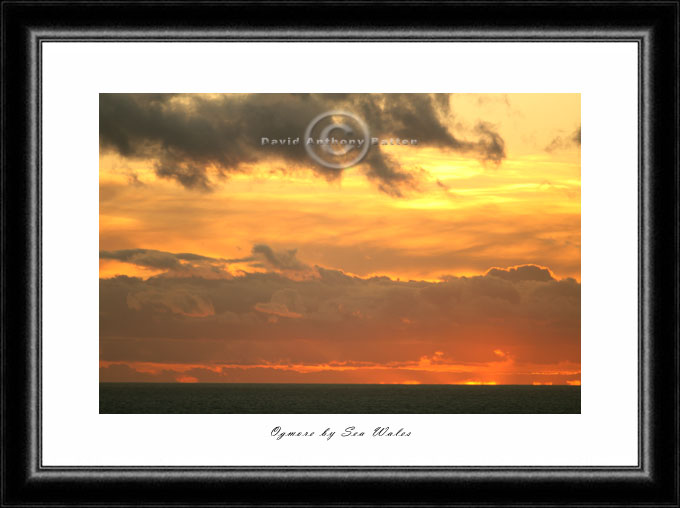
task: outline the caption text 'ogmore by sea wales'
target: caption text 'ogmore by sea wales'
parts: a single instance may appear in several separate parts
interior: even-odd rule
[[[367,432],[358,429],[354,426],[349,426],[337,435],[340,437],[407,437],[411,436],[411,432],[401,428],[397,430],[391,430],[389,426],[385,427],[377,427],[371,432]],[[302,437],[321,437],[328,441],[332,439],[337,433],[329,427],[319,433],[312,431],[285,431],[279,426],[275,426],[271,432],[271,436],[278,440],[285,438]]]

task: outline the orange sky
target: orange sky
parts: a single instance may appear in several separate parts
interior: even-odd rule
[[[441,95],[409,94],[308,95],[304,94],[174,95],[103,94],[100,99],[100,373],[101,381],[574,384],[580,381],[580,94]],[[259,146],[260,137],[301,136],[306,124],[319,113],[336,109],[350,111],[363,119],[374,136],[406,135],[419,140],[418,146],[375,146],[358,165],[336,172],[318,166],[301,150]]]

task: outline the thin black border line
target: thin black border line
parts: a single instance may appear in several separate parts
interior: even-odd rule
[[[254,3],[261,6],[306,6],[313,4],[334,6],[339,2],[332,0],[258,0],[254,2],[246,0],[194,0],[191,4],[242,6],[250,6]],[[559,0],[561,4],[574,6],[605,5],[638,5],[642,3],[656,5],[670,5],[676,2],[665,0],[646,0],[642,2],[638,0]],[[182,5],[187,3],[183,0],[163,0],[162,2],[155,0],[102,0],[98,3],[105,5],[133,5],[155,6],[161,4]],[[496,5],[503,3],[510,5],[520,6],[525,4],[551,6],[555,4],[555,0],[509,0],[505,2],[501,0],[475,0],[475,3]],[[433,2],[429,0],[402,0],[399,4],[408,6],[423,5],[431,5],[435,3],[445,3],[449,5],[465,5],[469,3],[465,0],[450,0],[442,2]],[[394,2],[387,0],[378,1],[364,0],[346,0],[341,4],[356,6],[394,5]],[[61,4],[61,0],[6,0],[5,3],[10,4],[42,5],[47,4]],[[86,4],[92,4],[92,0],[71,0],[67,3],[71,5]]]
[[[254,2],[246,0],[194,0],[191,4],[242,6],[252,6],[253,4],[271,6],[307,6],[313,4],[334,6],[339,3],[334,0],[258,0]],[[640,5],[641,3],[655,5],[671,5],[677,2],[666,0],[645,0],[641,2],[637,0],[559,0],[561,4],[576,6],[603,5]],[[161,4],[167,4],[182,5],[188,3],[183,0],[163,0],[162,2],[155,0],[103,0],[97,3],[105,5],[134,5],[155,6]],[[504,2],[500,0],[475,0],[475,3],[496,5],[503,3],[510,5],[520,6],[525,4],[551,6],[555,4],[556,0],[511,0]],[[429,0],[401,0],[400,5],[431,5],[435,3],[445,3],[449,5],[465,5],[469,3],[465,0],[450,0],[442,2],[433,2]],[[379,1],[363,0],[346,0],[341,4],[357,6],[393,5],[395,3],[388,0]],[[6,4],[25,4],[29,5],[60,4],[62,0],[8,0]],[[67,3],[73,5],[84,4],[92,4],[91,0],[71,0]]]
[[[44,42],[57,43],[72,43],[76,42],[108,44],[129,43],[192,43],[215,44],[230,42],[255,43],[268,43],[285,42],[293,44],[303,44],[311,42],[326,43],[383,43],[387,44],[406,43],[436,44],[441,43],[483,43],[490,44],[507,43],[520,44],[543,43],[559,44],[582,43],[613,43],[640,42],[648,31],[640,30],[640,35],[631,35],[631,30],[623,33],[611,31],[611,39],[600,35],[587,35],[595,30],[584,31],[577,37],[569,36],[569,32],[536,31],[534,36],[512,37],[510,31],[498,31],[486,37],[478,35],[479,31],[469,31],[468,35],[452,38],[450,32],[436,31],[424,35],[420,32],[412,37],[405,37],[402,30],[395,30],[393,35],[388,32],[376,32],[371,35],[361,36],[362,30],[352,31],[302,31],[288,30],[281,31],[273,29],[269,31],[249,31],[226,37],[223,30],[216,31],[214,35],[196,36],[196,31],[178,31],[176,37],[167,37],[167,30],[155,34],[152,30],[146,31],[131,31],[127,34],[115,31],[96,30],[97,35],[105,34],[96,38],[87,31],[79,31],[68,37],[59,36],[62,32],[43,31],[37,36],[40,44]],[[200,32],[210,34],[210,30]],[[341,34],[343,39],[337,39]]]
[[[249,38],[248,32],[240,32],[236,37],[214,38],[208,35],[203,37],[182,39],[175,37],[157,39],[153,37],[111,39],[83,37],[53,39],[39,35],[31,38],[31,52],[38,55],[30,67],[31,83],[30,95],[36,98],[30,105],[32,115],[37,108],[37,124],[31,131],[39,148],[37,156],[32,153],[30,163],[35,165],[38,171],[37,202],[38,238],[34,239],[36,243],[37,260],[33,264],[38,266],[37,277],[37,343],[39,362],[31,371],[37,373],[37,379],[30,377],[35,385],[31,391],[31,398],[37,399],[32,406],[37,408],[37,416],[33,410],[30,415],[35,431],[31,435],[36,441],[38,453],[37,462],[33,464],[33,470],[46,473],[59,472],[99,471],[116,473],[116,478],[124,477],[126,472],[138,471],[165,476],[171,472],[208,472],[214,474],[237,471],[243,474],[252,473],[259,477],[261,471],[284,474],[288,472],[313,472],[334,476],[337,472],[353,473],[362,478],[374,471],[380,476],[393,473],[405,473],[411,475],[419,471],[430,473],[456,473],[461,476],[461,471],[481,471],[492,477],[502,477],[513,472],[530,472],[534,475],[544,473],[546,477],[556,474],[610,471],[633,474],[645,471],[645,465],[652,464],[649,447],[645,445],[652,436],[645,436],[647,430],[643,421],[644,389],[649,383],[645,384],[643,354],[644,309],[642,295],[644,290],[643,249],[643,212],[644,198],[642,173],[652,167],[650,161],[646,164],[642,152],[642,144],[645,137],[651,140],[648,122],[643,122],[644,98],[649,96],[642,70],[649,67],[651,55],[643,37],[630,37],[630,31],[626,31],[628,38],[609,39],[600,37],[578,39],[568,38],[547,39],[540,36],[541,31],[537,31],[537,38],[488,39],[494,35],[483,38],[478,36],[464,37],[443,36],[437,40],[427,39],[421,30],[415,38],[400,38],[384,34],[385,39],[363,37],[355,39],[344,37],[340,40],[331,37],[306,38],[304,32],[292,31],[294,39],[269,36],[254,40]],[[251,43],[287,42],[292,43],[323,42],[333,43],[372,42],[395,43],[529,43],[628,43],[633,42],[637,43],[638,105],[637,121],[638,179],[638,219],[637,228],[638,258],[637,262],[638,276],[638,391],[637,395],[638,429],[638,464],[633,466],[375,466],[352,465],[348,466],[289,466],[285,465],[239,466],[43,466],[42,461],[42,292],[42,208],[43,168],[42,164],[43,64],[43,43],[75,42],[118,43],[226,43],[239,41]],[[103,4],[125,4],[126,2],[104,1]],[[551,2],[529,1],[524,3],[547,4]],[[366,2],[350,2],[346,4],[366,5]],[[224,3],[209,1],[199,1],[198,3]],[[97,34],[108,33],[103,30],[95,30]],[[113,31],[115,37],[125,32]],[[568,2],[583,5],[591,2]],[[254,31],[260,34],[272,32]],[[143,1],[139,4],[154,4]],[[611,474],[602,480],[612,478]],[[169,2],[181,4],[182,1]],[[154,31],[142,31],[148,34]],[[36,456],[30,459],[35,462]],[[648,31],[643,31],[649,37]]]
[[[678,99],[679,92],[680,68],[677,64],[679,58],[680,46],[680,42],[678,39],[678,27],[680,24],[680,9],[676,8],[675,25],[674,27],[676,43],[674,49],[674,57],[676,64],[675,81],[673,85],[674,90],[673,92],[676,102],[675,114],[676,122],[676,133],[680,134],[680,102]],[[675,186],[676,200],[680,192],[680,175],[678,170],[680,167],[680,152],[677,141],[673,147],[675,154]],[[676,359],[675,372],[680,371],[680,359],[678,353],[680,349],[680,333],[678,333],[677,318],[673,329],[675,345],[674,350],[674,355]],[[677,290],[680,286],[680,270],[676,265],[674,284],[675,291],[674,298],[674,307],[676,310],[680,308],[680,291]],[[675,385],[675,420],[676,424],[680,422],[680,388]],[[674,250],[677,261],[677,255],[680,251],[680,235],[676,229]],[[674,220],[674,224],[678,224],[680,220],[680,203],[676,202]],[[674,483],[675,488],[676,498],[679,491],[680,478],[676,476]],[[680,472],[680,457],[676,454],[675,470]],[[680,432],[676,428],[676,446]]]

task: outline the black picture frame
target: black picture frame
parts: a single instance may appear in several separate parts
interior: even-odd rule
[[[524,2],[471,1],[467,2],[244,2],[3,1],[2,12],[2,506],[141,505],[179,506],[228,505],[563,505],[678,506],[678,371],[678,268],[679,264],[678,79],[679,5],[678,1]],[[40,417],[41,381],[41,45],[47,41],[508,41],[635,41],[639,46],[639,353],[639,392],[640,464],[636,467],[128,467],[42,467]]]

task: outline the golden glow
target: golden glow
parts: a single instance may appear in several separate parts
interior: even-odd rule
[[[284,382],[325,382],[329,379],[360,379],[382,384],[420,384],[425,383],[448,384],[485,385],[506,384],[498,379],[510,380],[515,384],[551,385],[556,384],[580,385],[580,381],[568,380],[566,376],[580,375],[580,371],[573,371],[566,374],[558,371],[543,376],[551,381],[532,381],[531,364],[523,365],[518,369],[511,363],[492,362],[457,364],[441,364],[433,365],[420,359],[419,361],[382,363],[376,362],[338,362],[319,364],[276,364],[272,363],[252,364],[209,364],[100,361],[100,368],[118,367],[123,366],[134,372],[154,377],[165,376],[180,382],[195,382],[204,373],[211,372],[215,380],[235,382],[251,382],[265,376],[287,373]],[[476,376],[472,378],[464,376]]]

